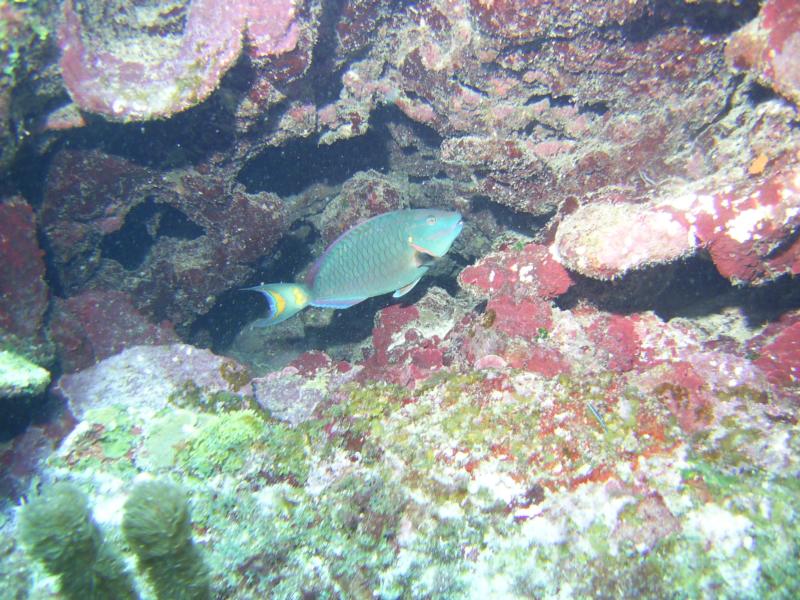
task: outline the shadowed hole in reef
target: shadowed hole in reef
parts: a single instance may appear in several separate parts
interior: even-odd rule
[[[509,207],[493,201],[485,196],[476,196],[470,202],[470,213],[475,215],[483,211],[490,213],[497,223],[505,229],[517,232],[531,237],[537,233],[545,226],[552,216],[552,213],[538,216],[526,213],[518,212]]]
[[[306,326],[302,350],[325,350],[332,345],[351,344],[365,340],[371,337],[375,314],[380,310],[390,305],[400,303],[404,305],[414,304],[422,298],[431,286],[438,286],[454,296],[458,291],[457,274],[468,262],[464,257],[453,253],[432,266],[431,273],[425,276],[415,288],[398,300],[389,294],[369,299],[349,309],[336,311],[329,325],[322,327]],[[188,342],[198,345],[210,347],[214,352],[223,353],[229,349],[242,329],[257,319],[268,317],[268,307],[263,295],[238,288],[220,294],[215,304],[209,312],[195,320],[191,328]],[[318,240],[318,233],[306,224],[298,223],[290,234],[283,237],[269,254],[263,258],[261,268],[241,287],[244,288],[270,282],[288,282],[301,280],[300,272],[315,259],[310,251],[314,242]]]
[[[323,183],[329,185],[340,185],[359,171],[369,170],[386,171],[389,165],[386,138],[382,129],[371,128],[366,134],[329,145],[319,146],[316,139],[304,139],[292,141],[281,147],[269,148],[248,162],[239,173],[237,178],[251,194],[263,191],[276,193],[280,196],[288,196],[300,193],[315,183]]]
[[[228,349],[242,329],[254,320],[266,317],[268,313],[267,303],[262,294],[241,289],[271,282],[290,282],[298,280],[297,274],[312,260],[310,250],[318,235],[316,231],[304,223],[296,223],[261,260],[259,266],[251,278],[239,288],[225,291],[219,295],[214,305],[206,314],[199,317],[192,323],[188,341],[196,345],[209,347],[215,352],[223,352]]]
[[[556,302],[561,309],[573,309],[580,301],[585,301],[603,310],[624,314],[636,313],[652,310],[662,319],[667,321],[673,318],[694,318],[717,313],[728,307],[738,308],[745,317],[748,325],[755,327],[776,319],[785,312],[800,307],[800,280],[786,276],[761,286],[735,286],[719,274],[707,256],[701,254],[678,263],[669,264],[631,272],[616,281],[600,281],[572,274],[577,284]]]
[[[180,211],[171,206],[157,202],[151,197],[129,211],[121,228],[105,236],[100,245],[102,257],[116,260],[127,270],[132,270],[141,266],[156,239],[163,236],[188,240],[195,239],[205,233],[204,229],[194,223]]]

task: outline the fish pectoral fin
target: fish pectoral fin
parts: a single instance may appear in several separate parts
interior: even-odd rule
[[[404,295],[413,289],[416,284],[420,281],[421,277],[402,287],[397,289],[393,294],[392,298],[398,298]]]
[[[416,267],[423,267],[427,268],[437,257],[433,256],[434,255],[424,253],[417,250],[415,251],[413,260]]]

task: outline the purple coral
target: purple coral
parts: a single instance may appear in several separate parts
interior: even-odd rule
[[[60,64],[63,78],[70,95],[80,108],[118,121],[137,121],[169,116],[202,102],[217,88],[222,77],[238,58],[242,50],[244,33],[248,32],[251,55],[260,58],[272,58],[293,50],[300,36],[296,8],[291,0],[263,3],[246,0],[227,2],[220,0],[193,0],[180,10],[166,10],[158,14],[156,26],[128,9],[120,10],[119,19],[108,20],[106,7],[94,17],[90,8],[78,11],[73,0],[64,3],[64,21],[58,34],[62,53]],[[127,29],[125,37],[119,33],[119,20],[123,21]],[[108,22],[114,22],[115,30],[109,26]]]

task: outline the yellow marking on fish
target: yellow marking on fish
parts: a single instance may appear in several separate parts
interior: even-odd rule
[[[286,303],[285,299],[281,295],[276,292],[272,291],[268,291],[269,295],[272,297],[275,302],[275,312],[272,316],[273,318],[278,316],[282,314],[286,307]]]
[[[300,305],[304,305],[308,302],[308,297],[300,288],[294,288],[293,291],[294,300],[296,304]]]

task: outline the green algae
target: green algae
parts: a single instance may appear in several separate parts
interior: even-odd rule
[[[148,470],[155,471],[169,469],[175,465],[177,452],[193,437],[201,426],[210,418],[203,414],[183,409],[170,409],[162,410],[154,419],[143,442],[141,451],[137,458],[137,463]]]
[[[168,404],[179,408],[196,409],[201,412],[216,414],[231,411],[245,409],[255,409],[251,398],[232,392],[224,390],[209,391],[191,380],[187,380],[180,385],[167,399]],[[225,369],[226,362],[220,367],[221,375],[224,371],[223,378],[227,377],[234,390],[238,391],[243,384],[239,372],[232,367]]]
[[[266,420],[252,410],[241,410],[210,416],[192,436],[177,450],[176,459],[187,471],[197,477],[206,478],[216,473],[231,475],[243,470],[249,461],[257,461],[260,474],[270,480],[290,479],[303,483],[308,475],[307,439],[303,432],[276,421]]]
[[[100,434],[122,436],[117,456],[128,443],[138,467],[179,472],[191,490],[196,529],[203,532],[215,595],[236,598],[472,598],[477,597],[535,598],[562,595],[578,598],[673,597],[765,597],[774,589],[779,597],[790,597],[798,589],[793,557],[797,552],[797,485],[768,477],[736,445],[757,445],[758,427],[747,411],[761,406],[757,396],[721,420],[715,434],[687,434],[671,424],[669,411],[658,398],[630,386],[618,387],[614,376],[539,378],[521,373],[496,381],[482,373],[461,374],[443,370],[414,390],[386,384],[349,385],[338,390],[335,403],[321,405],[317,419],[292,427],[247,409],[216,413],[170,408],[149,419],[140,441],[132,439],[140,422],[132,416],[127,422],[116,408],[91,413],[98,456],[108,457]],[[633,491],[632,481],[660,492],[683,530],[651,534],[653,516],[636,510],[645,495]],[[648,464],[650,457],[673,461],[676,440],[687,449],[682,472],[663,482]],[[595,405],[609,428],[604,432],[586,406]],[[80,468],[109,470],[105,464],[82,462]],[[720,530],[695,524],[720,519]],[[601,482],[616,476],[613,493]],[[569,506],[584,517],[571,519]],[[131,463],[124,453],[117,462]],[[725,523],[737,526],[726,534]]]
[[[32,362],[23,356],[7,350],[0,350],[0,399],[21,396],[30,396],[42,393],[50,382],[50,373],[45,369]]]
[[[250,449],[261,437],[265,429],[265,422],[253,411],[236,411],[209,419],[200,429],[177,453],[177,459],[186,470],[196,476],[206,478],[218,472],[232,474],[242,469]]]
[[[64,455],[51,457],[51,463],[55,466],[63,465],[73,470],[93,471],[101,470],[121,476],[128,476],[137,471],[130,460],[137,446],[140,437],[132,416],[121,406],[112,405],[88,410],[84,414],[80,428],[75,432],[75,438]]]
[[[240,597],[267,597],[281,599],[304,597],[327,598],[367,598],[378,586],[379,574],[391,564],[395,557],[395,541],[405,500],[402,489],[384,473],[371,472],[351,477],[345,477],[317,495],[311,495],[302,489],[280,484],[267,488],[273,493],[260,495],[258,502],[252,497],[200,498],[195,508],[198,522],[214,527],[222,517],[231,522],[232,535],[212,538],[214,553],[211,559],[234,565],[242,579],[230,578],[221,586],[236,586]],[[247,552],[241,547],[243,538],[250,541]]]

